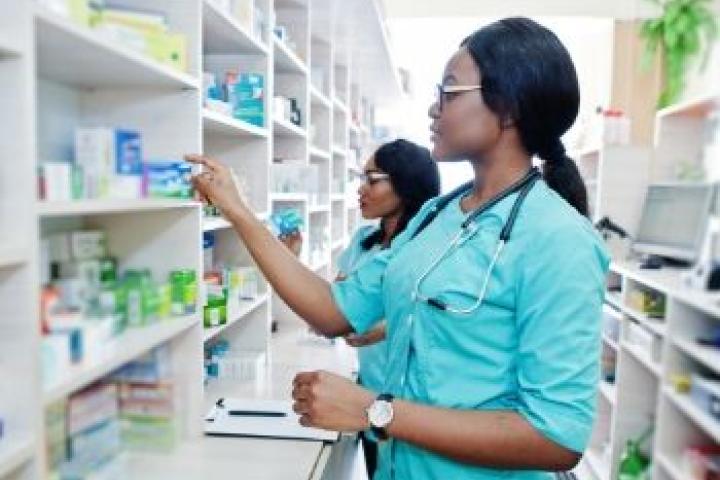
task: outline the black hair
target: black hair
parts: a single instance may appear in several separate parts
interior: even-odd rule
[[[374,155],[375,163],[379,170],[388,174],[393,190],[401,200],[403,210],[395,230],[391,236],[391,240],[405,229],[411,218],[416,215],[423,204],[430,199],[438,195],[440,191],[440,178],[437,164],[432,157],[429,150],[404,139],[399,139],[385,144],[378,148]],[[368,250],[374,246],[382,243],[385,236],[385,225],[381,220],[380,229],[367,237],[361,244],[363,249]]]
[[[517,129],[524,147],[531,156],[537,155],[544,161],[543,173],[546,183],[578,211],[581,215],[588,216],[588,201],[586,188],[575,162],[567,156],[561,137],[574,123],[579,112],[580,94],[576,70],[569,53],[554,33],[530,19],[519,17],[512,17],[495,22],[478,30],[463,41],[461,46],[466,48],[480,70],[483,99],[488,108],[498,115],[502,124],[512,122]]]

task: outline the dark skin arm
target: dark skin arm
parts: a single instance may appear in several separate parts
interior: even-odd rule
[[[259,221],[241,198],[231,172],[227,167],[213,159],[197,155],[192,155],[185,158],[190,162],[203,165],[206,172],[193,177],[193,184],[202,196],[222,211],[226,219],[230,221],[256,263],[280,297],[301,317],[314,329],[327,336],[335,337],[345,335],[353,331],[333,300],[329,283],[304,266],[298,258]]]
[[[518,413],[510,411],[464,411],[417,404],[398,399],[393,402],[395,417],[388,429],[391,436],[458,461],[493,468],[515,469],[566,470],[572,468],[580,458],[578,454],[555,443],[542,435]],[[190,156],[187,160],[206,166],[206,172],[194,178],[194,185],[205,198],[221,209],[233,226],[263,273],[284,301],[314,328],[328,336],[345,335],[353,331],[333,300],[329,283],[305,267],[286,246],[276,239],[254,215],[241,198],[230,170],[215,160],[200,156]],[[323,371],[298,374],[293,383],[294,410],[299,414],[303,425],[339,431],[363,431],[369,427],[365,409],[374,401],[375,394],[344,377]]]
[[[572,469],[580,459],[580,455],[565,448],[543,436],[519,414],[513,411],[485,411],[449,409],[418,404],[397,399],[393,401],[394,419],[388,428],[390,436],[460,462],[498,469],[525,469],[559,471]],[[301,417],[301,424],[330,430],[347,431],[362,431],[370,428],[365,411],[374,399],[374,394],[343,377],[324,371],[302,373],[296,376],[293,389],[294,409]]]

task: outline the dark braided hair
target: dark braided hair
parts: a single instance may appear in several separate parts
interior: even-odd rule
[[[392,235],[391,240],[404,230],[410,220],[414,217],[425,202],[440,194],[440,178],[437,164],[431,156],[429,150],[404,139],[399,139],[382,145],[376,152],[374,156],[376,167],[389,175],[392,188],[401,200],[403,210],[396,229]],[[369,250],[374,246],[382,243],[385,235],[385,223],[381,220],[380,229],[369,236],[362,243],[362,249]]]
[[[466,47],[479,69],[482,80],[482,93],[485,104],[504,122],[510,121],[515,124],[525,148],[530,155],[537,155],[544,160],[543,171],[545,182],[578,211],[581,215],[588,216],[588,200],[586,187],[575,163],[566,154],[561,138],[575,121],[579,111],[580,95],[576,71],[570,55],[554,33],[530,19],[519,17],[500,20],[480,29],[465,39],[461,46]]]

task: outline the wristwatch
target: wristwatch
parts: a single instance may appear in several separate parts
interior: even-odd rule
[[[373,403],[367,408],[366,412],[372,433],[376,436],[378,440],[383,441],[388,440],[389,436],[386,428],[392,421],[394,417],[394,413],[392,403],[394,396],[388,393],[384,393],[379,395]]]

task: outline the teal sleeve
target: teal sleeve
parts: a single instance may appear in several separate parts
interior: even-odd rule
[[[434,199],[427,202],[408,224],[405,230],[394,239],[390,247],[378,253],[369,261],[351,273],[345,280],[336,282],[330,286],[336,304],[355,332],[360,333],[366,332],[385,317],[385,308],[383,300],[383,281],[387,266],[397,251],[405,244],[411,240],[418,226],[427,214],[429,209],[437,201]]]
[[[331,289],[336,304],[356,333],[364,333],[384,317],[383,288],[383,279],[385,270],[392,253],[390,249],[379,253],[344,280],[333,283]]]
[[[542,255],[524,255],[520,267],[518,289],[518,360],[519,411],[541,434],[566,448],[579,453],[585,450],[591,434],[595,413],[596,392],[599,376],[600,325],[605,278],[608,266],[608,258],[601,244],[592,233],[574,226],[543,236],[533,250]]]
[[[338,260],[338,264],[339,274],[347,275],[354,269],[353,265],[361,255],[362,243],[377,227],[366,226],[357,230],[350,242],[348,246],[343,252]]]

